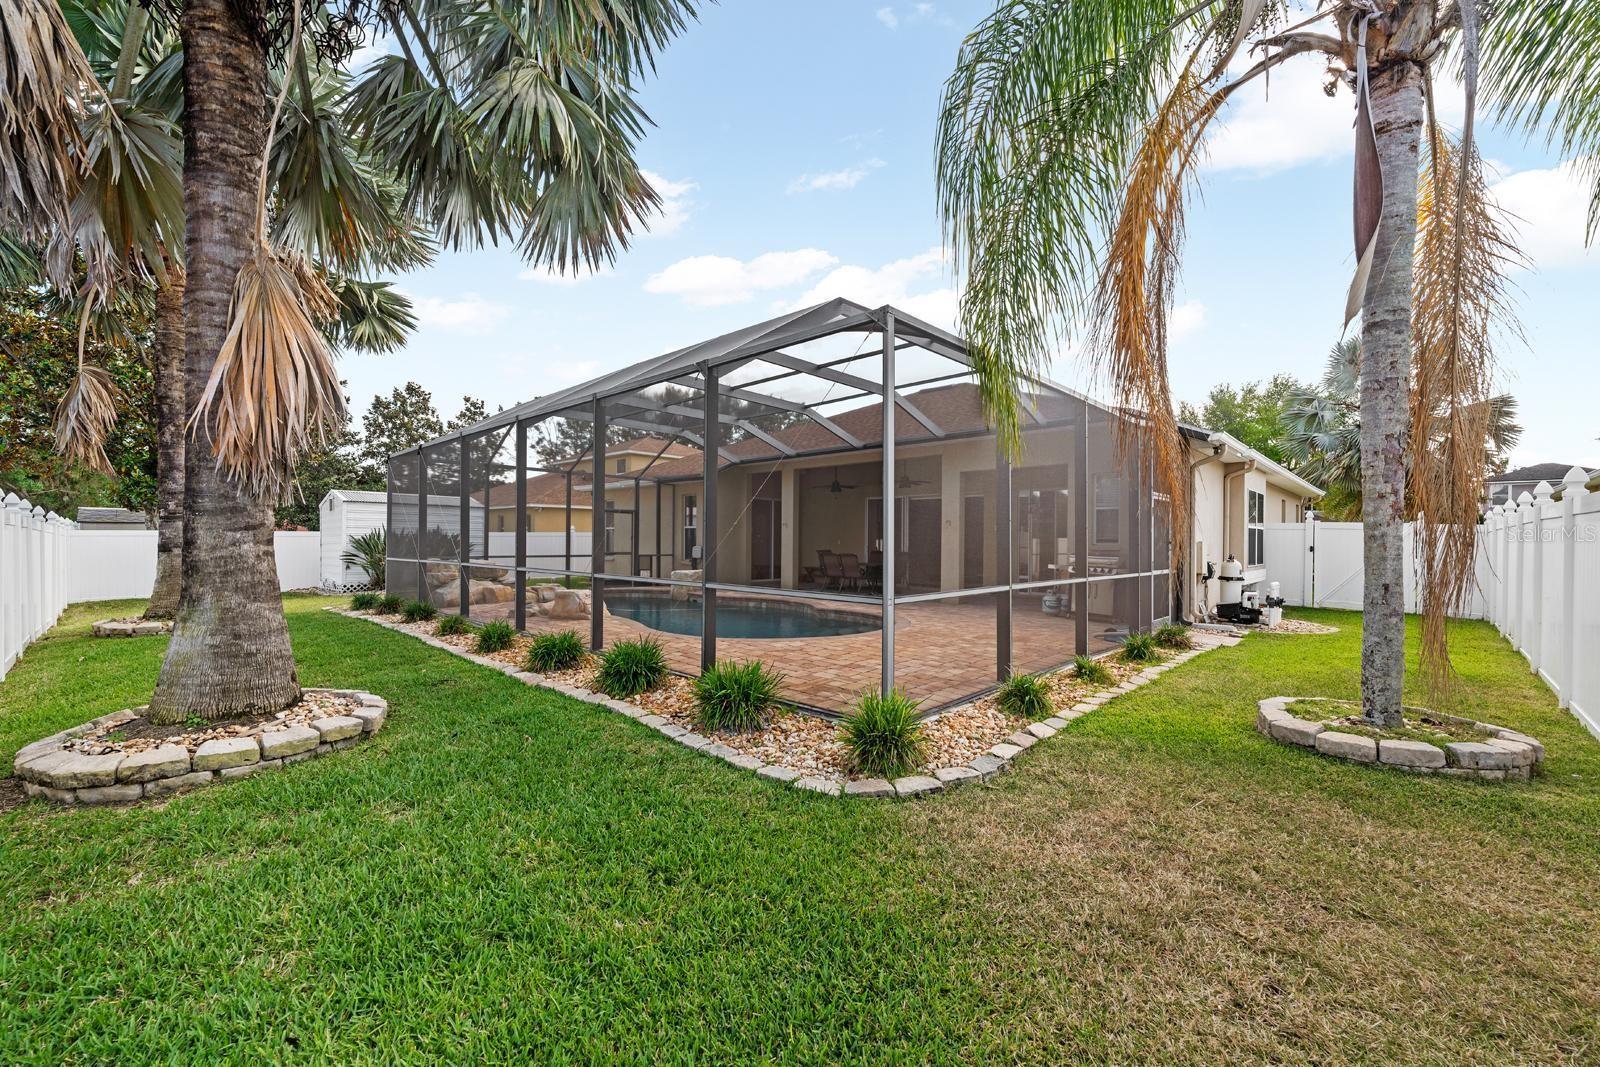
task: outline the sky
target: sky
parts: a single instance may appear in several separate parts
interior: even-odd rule
[[[414,379],[431,391],[441,415],[454,415],[464,394],[482,398],[491,412],[805,304],[839,295],[873,307],[890,302],[938,324],[955,327],[958,281],[942,248],[932,169],[939,95],[962,39],[993,7],[992,2],[923,2],[722,0],[664,52],[640,99],[655,124],[638,155],[664,202],[663,211],[610,268],[592,276],[564,277],[528,267],[511,248],[443,255],[433,266],[395,279],[415,303],[420,327],[401,354],[344,357],[342,371],[358,416],[374,395]],[[1211,142],[1198,196],[1190,206],[1182,283],[1173,311],[1169,361],[1176,397],[1198,403],[1219,382],[1244,383],[1280,372],[1315,381],[1339,332],[1353,262],[1350,218],[1351,96],[1322,93],[1322,63],[1306,55],[1235,96]],[[1600,422],[1593,396],[1594,298],[1600,291],[1600,251],[1583,247],[1585,191],[1554,151],[1490,128],[1480,138],[1498,198],[1515,219],[1533,268],[1515,274],[1516,307],[1526,340],[1501,345],[1499,387],[1518,397],[1524,433],[1512,463],[1559,462],[1600,468]],[[1100,391],[1074,357],[1064,354],[1050,371],[1055,380],[1097,395]],[[1440,88],[1440,111],[1460,121],[1459,94]]]

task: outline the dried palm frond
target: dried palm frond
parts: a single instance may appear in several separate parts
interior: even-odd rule
[[[1183,236],[1185,201],[1206,125],[1226,98],[1206,90],[1193,72],[1193,58],[1150,123],[1132,165],[1120,211],[1110,236],[1098,288],[1090,306],[1092,330],[1089,360],[1109,377],[1116,405],[1131,417],[1119,420],[1118,445],[1125,451],[1134,435],[1152,460],[1159,488],[1171,498],[1173,529],[1181,529],[1187,520],[1190,482],[1187,451],[1176,423],[1167,372],[1167,319],[1173,300]]]
[[[338,315],[339,302],[320,275],[302,258],[259,243],[236,277],[230,328],[190,422],[191,434],[204,425],[220,470],[260,495],[277,500],[291,482],[296,461],[310,448],[323,444],[344,419],[344,404],[332,355],[322,328]]]
[[[259,172],[254,249],[236,275],[230,315],[230,327],[187,428],[197,438],[203,428],[220,471],[262,498],[281,499],[293,481],[294,466],[307,449],[323,444],[345,419],[344,401],[324,328],[339,315],[339,301],[320,274],[300,255],[273,248],[267,237],[268,172],[274,136],[291,81],[285,78],[271,116]],[[300,43],[300,1],[296,0],[289,62],[293,63]]]
[[[54,422],[54,437],[57,450],[69,460],[103,474],[112,474],[113,470],[105,451],[105,443],[116,420],[117,390],[108,371],[97,365],[80,361],[76,376],[57,407]]]
[[[1476,527],[1497,408],[1504,400],[1492,396],[1495,339],[1504,331],[1519,332],[1510,310],[1508,271],[1524,262],[1489,191],[1475,150],[1453,144],[1435,125],[1430,141],[1430,158],[1420,177],[1414,275],[1412,437],[1415,443],[1410,472],[1409,498],[1417,518],[1415,549],[1418,556],[1423,627],[1422,661],[1427,684],[1436,692],[1446,687],[1450,677],[1445,618],[1469,595],[1476,562]]]
[[[69,202],[77,182],[76,159],[81,150],[80,118],[84,109],[84,97],[96,83],[87,60],[66,23],[56,0],[0,0],[0,226],[40,245],[65,223]]]

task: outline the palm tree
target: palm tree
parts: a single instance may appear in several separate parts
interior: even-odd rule
[[[328,196],[268,197],[287,172],[327,180],[323,167],[286,167],[280,149],[294,138],[295,109],[285,110],[291,82],[301,86],[300,105],[310,112],[327,77],[374,28],[391,32],[403,54],[374,63],[335,101],[352,118],[353,142],[372,164],[371,199],[393,203],[407,223],[382,235],[388,248],[431,249],[433,238],[454,248],[514,238],[529,259],[561,268],[609,260],[658,201],[632,155],[646,121],[632,95],[656,54],[695,14],[690,0],[619,0],[590,6],[430,3],[250,5],[228,0],[153,4],[156,13],[175,19],[182,48],[185,311],[184,380],[190,446],[186,451],[182,603],[151,707],[152,718],[220,717],[289,705],[299,694],[272,561],[271,504],[299,454],[340,423],[342,404],[326,331],[355,339],[364,331],[343,329],[344,317],[382,297],[369,286],[332,284],[317,264],[371,260],[360,248],[365,227]],[[0,225],[29,236],[51,232],[80,184],[82,102],[100,95],[52,0],[3,0],[6,25],[27,27],[0,47],[0,77],[20,90],[5,102],[6,137],[0,140],[0,177],[10,181],[0,202]],[[314,257],[284,246],[298,233],[315,244]],[[320,137],[327,129],[309,121],[301,129]],[[43,147],[60,158],[33,159]]]
[[[1293,391],[1281,418],[1288,459],[1300,474],[1324,488],[1328,494],[1319,502],[1319,513],[1340,522],[1359,519],[1362,509],[1360,437],[1360,337],[1351,337],[1332,346],[1323,377],[1315,387]],[[1489,468],[1519,441],[1523,429],[1516,420],[1517,403],[1513,395],[1497,394],[1484,401]],[[1450,430],[1443,407],[1435,402],[1425,448],[1412,450],[1436,455],[1446,447]]]
[[[182,58],[175,33],[139,5],[110,0],[72,0],[61,9],[95,76],[107,89],[93,98],[84,126],[86,178],[72,198],[71,224],[53,237],[54,248],[33,259],[33,281],[45,280],[42,260],[66,263],[75,242],[87,270],[66,283],[75,295],[70,302],[98,334],[118,325],[120,317],[104,315],[104,303],[147,286],[152,289],[158,469],[157,573],[145,618],[171,618],[181,595],[186,403],[183,376],[184,347],[181,178]],[[405,221],[396,219],[393,197],[377,198],[348,138],[290,135],[275,144],[277,219],[310,252],[326,232],[305,226],[303,204],[312,203],[354,223],[366,247],[382,248],[382,254],[367,257],[372,264],[415,266],[431,251],[410,237]],[[387,284],[339,276],[329,278],[340,303],[340,315],[327,326],[333,343],[373,352],[397,348],[413,323],[408,303]],[[92,468],[104,466],[102,440],[117,407],[97,370],[80,360],[80,373],[61,408],[57,431],[64,449]],[[289,132],[330,121],[302,98]],[[303,165],[308,154],[325,167]]]
[[[246,6],[234,0],[186,0],[177,19],[185,55],[186,371],[192,439],[187,463],[183,602],[151,705],[152,715],[221,717],[292,704],[299,694],[273,563],[270,505],[300,451],[339,423],[338,382],[315,325],[336,313],[340,300],[266,229],[264,172],[271,119],[269,70],[279,64],[316,98],[318,72],[341,64],[369,29],[386,29],[403,53],[371,63],[340,97],[360,149],[392,183],[374,181],[374,196],[393,196],[403,216],[450,248],[514,237],[529,260],[564,267],[610,260],[639,219],[659,202],[632,157],[645,120],[632,95],[655,54],[694,14],[689,0],[621,0],[595,5],[518,5],[450,0],[414,3]],[[345,258],[352,227],[339,215],[306,211],[299,226],[317,236],[319,255]],[[300,51],[302,25],[315,47]],[[284,385],[275,395],[263,392],[263,381]]]
[[[1187,498],[1187,467],[1174,424],[1166,370],[1166,324],[1180,261],[1186,203],[1212,122],[1232,95],[1283,63],[1312,55],[1329,66],[1329,85],[1352,88],[1356,106],[1355,223],[1358,269],[1347,300],[1346,322],[1361,314],[1361,465],[1365,566],[1362,696],[1365,716],[1380,726],[1400,722],[1404,639],[1402,584],[1408,448],[1412,423],[1444,417],[1444,451],[1413,463],[1412,499],[1420,511],[1426,634],[1424,657],[1434,681],[1445,677],[1445,612],[1469,583],[1484,434],[1479,424],[1488,390],[1495,320],[1504,311],[1503,271],[1515,257],[1487,193],[1472,131],[1480,93],[1502,122],[1559,143],[1597,178],[1591,230],[1600,218],[1600,101],[1591,74],[1600,57],[1600,25],[1591,4],[1503,0],[1490,9],[1479,0],[1319,0],[1311,9],[1273,0],[1005,0],[965,41],[943,99],[938,148],[940,210],[965,277],[961,314],[990,421],[1014,447],[1019,427],[1014,396],[1081,320],[1090,358],[1109,373],[1118,401],[1145,416],[1139,421],[1175,505]],[[1460,72],[1467,93],[1467,118],[1457,140],[1441,130],[1427,104],[1436,72]],[[1413,380],[1432,399],[1412,405]]]

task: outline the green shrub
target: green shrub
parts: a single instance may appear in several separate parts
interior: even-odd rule
[[[350,538],[348,546],[341,555],[341,561],[344,565],[359,568],[367,574],[370,584],[382,588],[386,579],[386,530],[379,528]]]
[[[441,636],[460,635],[472,632],[473,628],[469,621],[461,615],[449,614],[440,618],[436,630],[436,634]]]
[[[364,612],[370,612],[377,608],[383,599],[380,594],[373,592],[362,592],[352,596],[350,605],[352,610]]]
[[[564,630],[559,632],[539,634],[533,638],[528,654],[527,665],[529,671],[541,673],[571,669],[582,663],[587,646],[579,633],[573,630]]]
[[[379,601],[375,609],[377,614],[391,615],[400,614],[405,605],[405,601],[397,595],[391,594],[385,594]]]
[[[661,644],[653,639],[646,638],[619,642],[600,656],[601,664],[596,676],[596,683],[604,694],[616,699],[622,699],[639,694],[656,686],[666,673],[666,661]]]
[[[401,612],[405,621],[415,623],[433,619],[437,614],[437,609],[430,603],[422,601],[412,601],[405,604]]]
[[[1194,646],[1187,627],[1176,624],[1166,624],[1157,628],[1154,632],[1154,638],[1157,644],[1163,648],[1178,650],[1188,650]]]
[[[1120,656],[1123,661],[1133,663],[1146,663],[1155,660],[1158,655],[1158,646],[1154,635],[1146,632],[1135,632],[1130,634],[1123,640]]]
[[[856,708],[840,725],[840,738],[849,751],[852,770],[859,774],[889,779],[901,776],[916,768],[922,761],[924,737],[915,713],[919,703],[895,688],[885,695],[877,691],[866,692],[858,701]]]
[[[1087,655],[1077,655],[1074,660],[1074,672],[1079,679],[1089,684],[1096,685],[1109,685],[1113,680],[1111,673],[1106,666],[1097,660]]]
[[[744,732],[758,729],[768,724],[770,711],[777,705],[784,675],[768,668],[759,659],[740,664],[729,661],[720,662],[703,671],[695,683],[696,723],[702,730]]]
[[[1042,677],[1029,674],[1012,674],[999,689],[997,699],[1000,709],[1007,714],[1033,721],[1048,717],[1055,712],[1048,685]]]
[[[503,620],[495,620],[484,624],[478,629],[475,650],[478,654],[487,654],[505,650],[512,645],[515,632],[510,622]]]

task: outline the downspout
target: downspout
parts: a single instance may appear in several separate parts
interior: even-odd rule
[[[1245,459],[1240,469],[1224,476],[1223,500],[1224,506],[1224,522],[1223,526],[1224,546],[1224,551],[1230,551],[1228,544],[1231,534],[1231,488],[1234,480],[1254,471],[1257,464],[1256,458]]]
[[[1196,562],[1193,558],[1195,546],[1196,520],[1195,509],[1191,500],[1188,517],[1188,531],[1185,556],[1185,588],[1192,593],[1194,588],[1194,566]],[[1195,473],[1200,467],[1219,461],[1226,447],[1214,436],[1206,441],[1211,447],[1211,453],[1191,462],[1190,469],[1189,487],[1192,499]],[[1194,608],[1199,598],[1190,596],[1185,598],[1184,607],[1189,620],[1194,622]]]

